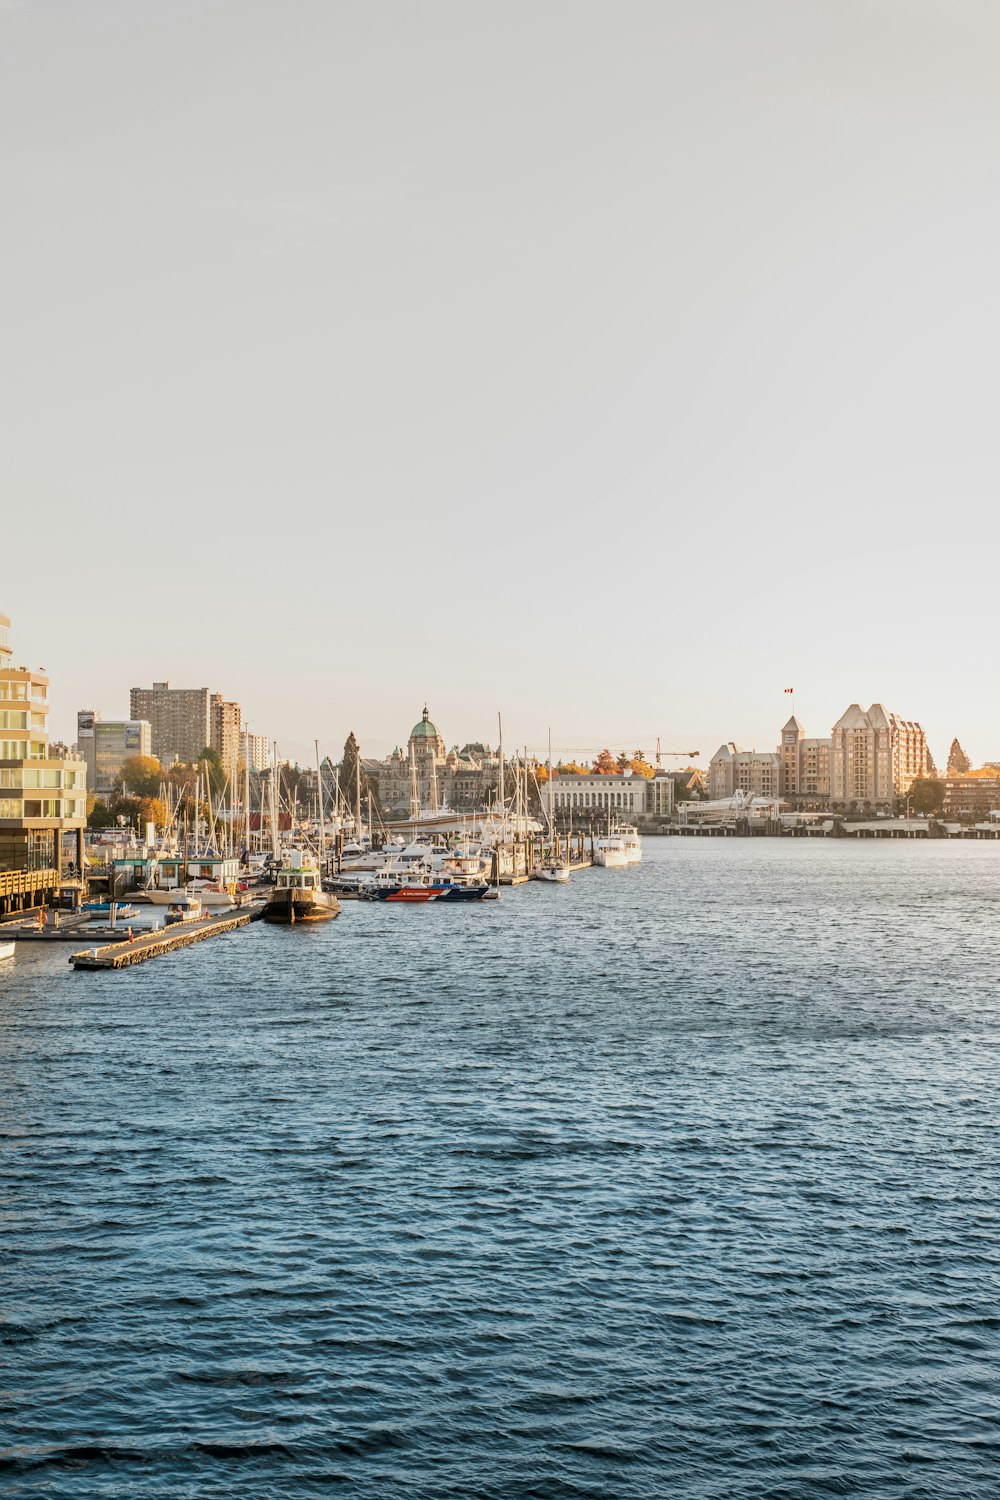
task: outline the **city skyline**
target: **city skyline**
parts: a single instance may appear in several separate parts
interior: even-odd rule
[[[778,747],[781,728],[793,711],[808,735],[826,737],[848,705],[879,701],[877,697],[856,693],[844,699],[828,722],[819,716],[805,714],[800,690],[781,689],[756,706],[754,720],[760,724],[771,705],[775,709],[769,734],[765,723],[759,741],[741,733],[723,704],[717,707],[715,722],[724,723],[730,731],[695,744],[694,737],[651,728],[652,706],[646,714],[646,727],[629,726],[626,731],[596,723],[574,736],[559,732],[559,725],[533,726],[519,713],[503,714],[505,747],[512,756],[523,746],[544,759],[548,729],[552,727],[554,758],[576,755],[591,757],[605,746],[615,751],[643,749],[651,759],[659,736],[668,766],[680,766],[691,749],[700,752],[693,762],[706,772],[717,746],[735,741],[742,750],[772,752]],[[259,727],[251,708],[228,683],[221,689],[211,680],[191,685],[147,671],[142,680],[147,684],[159,682],[188,691],[204,690],[211,697],[234,700],[243,713],[242,729],[277,741],[280,757],[307,765],[313,762],[317,737],[323,754],[336,761],[349,734],[356,733],[364,755],[383,759],[406,740],[407,701],[380,704],[376,720],[396,727],[379,738],[332,698],[320,704],[320,714],[331,720],[331,706],[345,726],[342,733],[309,736],[284,733],[283,726]],[[109,704],[94,698],[71,708],[60,688],[69,678],[58,661],[54,668],[23,653],[17,615],[13,616],[12,646],[15,659],[29,668],[46,670],[55,686],[52,695],[52,737],[71,745],[77,738],[76,715],[83,708],[113,720],[134,718],[129,709],[138,685],[112,687]],[[960,727],[930,727],[919,705],[900,710],[922,724],[937,771],[944,771],[951,740],[958,738],[976,766],[1000,758],[1000,745],[980,744]],[[454,722],[439,712],[429,698],[425,699],[449,746],[477,740],[496,746],[498,737],[497,710],[480,727],[468,725],[469,706],[452,693],[447,699],[455,711]],[[892,712],[897,708],[892,692],[880,695]],[[412,717],[419,717],[418,694],[412,698]]]
[[[426,699],[449,735],[492,738],[498,707],[511,742],[579,744],[660,734],[675,748],[773,745],[783,686],[794,681],[807,731],[825,734],[846,703],[880,701],[924,723],[937,762],[956,733],[978,759],[1000,755],[997,713],[982,687],[992,669],[997,325],[992,255],[1000,209],[992,146],[1000,112],[990,65],[1000,34],[995,6],[848,0],[836,7],[634,4],[624,18],[595,3],[484,9],[442,1],[431,30],[419,7],[87,5],[15,6],[0,11],[0,123],[5,201],[4,545],[20,560],[37,548],[39,518],[65,541],[47,556],[44,611],[24,568],[4,596],[26,658],[58,673],[58,733],[84,704],[125,716],[129,685],[154,679],[217,689],[245,704],[252,724],[305,760],[316,737],[333,752],[351,729],[382,754]]]

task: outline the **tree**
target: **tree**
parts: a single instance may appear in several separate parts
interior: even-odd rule
[[[98,800],[88,798],[89,803],[87,825],[90,830],[101,830],[115,825],[115,817],[108,806]]]
[[[608,748],[604,748],[594,762],[594,772],[603,775],[616,775],[621,773],[616,759]]]
[[[933,815],[942,812],[945,795],[945,787],[943,781],[922,777],[914,781],[905,800],[913,813]]]
[[[956,736],[952,742],[949,752],[946,774],[951,777],[966,774],[971,768],[971,762]]]
[[[207,775],[209,785],[214,796],[223,789],[227,780],[227,773],[223,765],[219,752],[210,746],[205,746],[198,757],[198,765],[203,775]]]
[[[126,758],[121,767],[121,780],[127,792],[135,796],[155,796],[159,789],[162,773],[159,760],[151,756],[136,755]]]
[[[367,798],[371,796],[373,806],[381,817],[377,780],[368,773],[361,762],[360,749],[356,738],[352,730],[345,744],[340,766],[340,788],[341,796],[348,808],[354,809],[358,786],[360,786],[361,808],[363,813]]]

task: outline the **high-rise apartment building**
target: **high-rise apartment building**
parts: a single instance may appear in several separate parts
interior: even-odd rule
[[[99,796],[106,796],[119,789],[124,762],[131,757],[152,755],[151,725],[145,720],[105,721],[97,710],[80,710],[77,716],[77,747],[87,766],[89,787]]]
[[[43,673],[12,664],[9,618],[0,614],[0,909],[47,895],[63,884],[67,865],[83,868],[83,833],[86,822],[86,766],[81,760],[49,757],[48,730],[48,677]]]
[[[152,752],[163,764],[175,761],[195,762],[206,747],[210,746],[212,729],[210,694],[208,688],[186,689],[171,688],[168,682],[153,683],[151,688],[132,688],[130,692],[130,716],[133,721],[145,720],[150,724]]]
[[[208,743],[219,755],[222,766],[228,773],[235,767],[240,757],[241,745],[241,707],[239,703],[224,700],[221,694],[214,693],[210,701],[210,726],[211,736]]]
[[[266,736],[254,734],[248,731],[241,733],[241,756],[247,763],[251,771],[263,771],[269,769],[271,762],[270,744]]]
[[[905,795],[916,778],[928,775],[929,763],[925,734],[918,722],[905,720],[876,703],[865,712],[856,702],[847,709],[832,729],[831,778],[831,800],[834,804],[855,802],[890,807],[896,797]]]
[[[793,714],[782,730],[779,750],[780,762],[780,795],[794,804],[801,805],[812,802],[825,804],[830,796],[831,782],[832,738],[820,739],[808,739],[802,726]]]

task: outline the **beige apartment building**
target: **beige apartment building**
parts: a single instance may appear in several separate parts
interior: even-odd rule
[[[44,673],[12,664],[9,618],[0,614],[0,912],[43,899],[65,884],[70,864],[79,872],[83,866],[83,837],[86,820],[86,767],[82,760],[67,757],[50,758],[48,736],[48,678]]]
[[[214,693],[210,701],[210,739],[207,743],[218,753],[223,767],[228,773],[236,766],[240,758],[241,746],[241,705],[237,702],[224,700],[221,694]]]
[[[246,762],[251,771],[260,772],[270,768],[271,760],[271,747],[267,736],[255,734],[245,730],[240,737],[241,759]]]
[[[794,714],[782,729],[778,753],[780,757],[780,795],[794,805],[802,807],[811,805],[825,806],[829,800],[831,787],[832,738],[810,740]]]
[[[742,749],[733,742],[728,742],[719,748],[711,760],[709,770],[709,798],[714,801],[731,798],[738,790],[753,796],[778,799],[780,795],[782,757],[776,753]]]
[[[851,705],[834,726],[832,733],[831,778],[830,796],[833,806],[855,803],[889,808],[897,797],[904,796],[917,778],[928,774],[929,762],[925,734],[918,722],[905,720],[876,703],[865,712],[857,703]]]
[[[151,728],[152,754],[165,764],[178,760],[188,762],[196,761],[203,750],[212,744],[211,696],[207,688],[189,689],[172,689],[167,681],[144,688],[133,687],[130,691],[130,715],[133,721],[147,720]]]

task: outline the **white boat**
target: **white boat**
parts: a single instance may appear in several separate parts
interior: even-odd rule
[[[0,961],[11,959],[15,956],[16,944],[12,942],[0,943]]]
[[[563,883],[568,882],[570,875],[569,865],[552,860],[541,864],[532,870],[532,878],[543,881]]]
[[[176,901],[180,893],[186,892],[199,898],[205,908],[232,907],[235,903],[235,891],[231,892],[226,888],[206,881],[192,880],[186,886],[149,889],[142,892],[143,896],[154,905],[166,906]]]
[[[642,844],[640,835],[633,825],[611,826],[607,834],[594,837],[593,856],[595,865],[610,868],[618,868],[641,862],[642,856]]]
[[[173,891],[173,898],[167,906],[165,918],[165,924],[170,925],[200,919],[203,915],[203,904],[198,896],[182,891]]]

